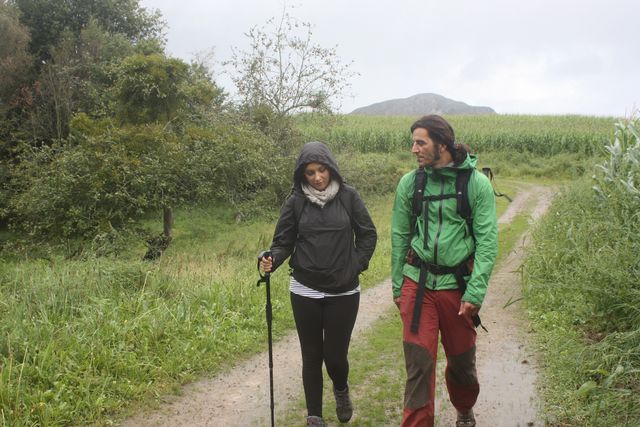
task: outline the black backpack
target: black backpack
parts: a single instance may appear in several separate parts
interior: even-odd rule
[[[468,184],[472,173],[474,173],[476,169],[463,169],[458,172],[456,177],[455,194],[448,194],[426,197],[427,202],[440,200],[450,198],[457,198],[457,204],[456,212],[465,220],[470,234],[475,242],[475,236],[473,230],[473,217],[468,195]],[[418,168],[416,172],[414,184],[414,195],[412,200],[411,235],[415,234],[415,226],[418,218],[422,212],[422,206],[425,199],[423,192],[426,184],[426,175],[423,168]],[[493,173],[489,167],[483,167],[482,172],[492,181],[494,181]],[[494,187],[494,195],[497,197],[504,197],[510,202],[513,200],[507,195],[497,191]],[[428,236],[425,234],[425,246],[426,248]]]
[[[456,211],[466,222],[469,231],[475,242],[475,237],[473,233],[473,218],[468,196],[468,184],[471,175],[476,169],[465,169],[458,171],[456,178],[456,190],[455,194],[446,194],[434,196],[424,196],[424,190],[426,183],[426,175],[423,168],[418,168],[416,172],[414,186],[414,195],[412,201],[411,232],[411,237],[415,232],[417,219],[422,213],[422,207],[424,200],[428,202],[452,198],[457,198],[457,206]],[[425,248],[428,244],[428,233],[425,233]],[[425,216],[429,210],[425,209]],[[425,222],[429,219],[425,217]]]

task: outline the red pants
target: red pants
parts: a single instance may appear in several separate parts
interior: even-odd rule
[[[450,400],[456,409],[465,412],[473,407],[479,393],[479,387],[475,364],[475,347],[476,333],[471,317],[458,315],[461,301],[461,294],[459,290],[445,290],[439,291],[425,290],[420,319],[418,332],[414,334],[410,330],[416,296],[417,284],[405,276],[400,299],[400,311],[403,324],[403,332],[404,350],[407,376],[402,427],[429,427],[434,425],[434,409],[435,373],[439,331],[447,360],[447,367],[445,373],[446,383]]]

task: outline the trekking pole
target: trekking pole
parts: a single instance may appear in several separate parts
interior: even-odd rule
[[[271,423],[271,427],[274,427],[274,397],[273,374],[272,334],[272,311],[270,285],[270,272],[265,272],[264,275],[260,274],[260,278],[257,283],[259,287],[261,283],[265,283],[266,289],[266,303],[265,307],[268,335],[268,345],[269,367],[270,391],[270,403]],[[264,251],[258,255],[258,269],[262,258],[267,258],[271,257],[271,251]]]

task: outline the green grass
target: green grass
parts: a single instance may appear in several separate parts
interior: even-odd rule
[[[565,426],[640,426],[640,355],[640,293],[638,287],[640,272],[638,257],[640,246],[638,222],[631,217],[616,215],[616,210],[596,197],[589,180],[583,179],[566,188],[552,205],[549,216],[543,220],[534,235],[536,244],[526,259],[524,271],[526,302],[543,356],[543,394],[546,414],[550,425]],[[619,194],[615,199],[618,203],[625,198]]]
[[[256,278],[254,257],[267,239],[271,224],[236,225],[208,219],[206,210],[177,213],[175,243],[158,263],[148,263],[127,259],[91,259],[83,261],[66,260],[60,256],[51,256],[48,260],[2,261],[0,283],[1,317],[0,351],[3,369],[0,378],[0,405],[5,425],[56,425],[109,419],[132,400],[146,399],[165,393],[205,372],[215,372],[229,357],[263,349],[262,341],[264,296],[255,286]],[[280,319],[274,331],[276,337],[282,335],[292,324],[283,283],[274,280],[274,308]]]

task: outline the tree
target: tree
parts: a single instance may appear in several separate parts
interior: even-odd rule
[[[119,103],[119,116],[122,122],[136,124],[156,122],[169,122],[174,119],[178,111],[186,101],[182,88],[183,83],[187,81],[188,65],[179,59],[165,57],[161,55],[155,54],[153,55],[133,55],[127,58],[120,64],[116,86],[117,96]]]
[[[14,151],[17,144],[12,137],[12,133],[19,123],[19,119],[10,114],[20,102],[22,87],[27,83],[33,61],[28,52],[29,35],[28,31],[19,21],[19,14],[17,9],[7,4],[4,0],[0,0],[0,135],[0,227],[4,222],[4,218],[7,213],[6,207],[9,195],[8,184],[10,177],[10,166],[13,160]]]
[[[153,55],[134,55],[125,59],[120,66],[119,75],[116,85],[117,97],[119,104],[119,118],[124,123],[139,124],[165,122],[169,125],[187,101],[182,87],[188,78],[189,65],[178,59],[165,57],[161,55]],[[148,245],[161,246],[160,251],[166,248],[170,241],[173,222],[172,205],[173,195],[170,191],[167,196],[162,196],[164,232],[162,238],[149,240]],[[166,175],[167,165],[174,163],[175,158],[160,155],[158,175]],[[150,247],[151,252],[156,253],[156,249]],[[158,149],[159,153],[169,151]],[[157,181],[162,184],[164,180]]]
[[[350,64],[341,63],[335,48],[324,48],[312,42],[311,24],[299,21],[291,16],[285,9],[280,19],[271,18],[263,27],[252,27],[246,35],[250,41],[250,51],[244,51],[234,48],[232,58],[224,64],[232,69],[231,78],[245,104],[251,107],[267,106],[282,116],[306,110],[330,112],[336,108],[336,102],[350,85],[349,79],[355,74],[349,70]]]
[[[183,109],[184,120],[195,125],[206,127],[210,125],[212,121],[218,118],[224,110],[224,106],[227,96],[226,92],[215,83],[213,73],[207,64],[205,58],[198,58],[190,64],[187,82],[183,86],[183,91],[186,102]]]
[[[136,54],[126,58],[117,66],[115,87],[118,115],[123,123],[136,124],[157,122],[168,123],[173,122],[174,129],[178,122],[206,125],[211,118],[211,114],[220,111],[226,95],[214,82],[211,72],[201,63],[188,64],[179,59],[171,58],[158,54],[146,55]]]
[[[0,39],[8,41],[0,46],[0,110],[5,119],[0,131],[0,136],[9,142],[3,145],[17,146],[19,140],[31,145],[51,144],[53,140],[67,137],[69,130],[69,122],[73,114],[80,111],[97,118],[112,116],[113,70],[124,58],[136,52],[153,53],[163,52],[163,42],[156,38],[161,24],[157,15],[150,15],[133,0],[117,0],[106,2],[87,0],[52,2],[48,0],[0,0]],[[3,101],[10,96],[12,89],[14,94],[8,106]]]
[[[25,81],[30,67],[32,63],[32,59],[27,50],[30,38],[28,30],[19,21],[19,17],[18,10],[0,1],[0,39],[2,42],[0,45],[0,107],[6,108],[16,94],[16,92]]]
[[[123,124],[143,125],[148,124],[163,124],[168,134],[182,129],[184,123],[195,123],[201,121],[208,111],[220,106],[224,98],[223,92],[215,85],[205,67],[199,64],[189,65],[178,59],[155,54],[151,55],[133,55],[125,59],[119,66],[115,87],[118,104],[118,116]],[[158,184],[164,216],[164,235],[147,243],[166,248],[170,241],[173,218],[171,206],[179,202],[181,192],[177,185],[165,185],[178,175],[172,169],[181,163],[177,160],[183,157],[184,153],[179,153],[169,145],[158,144],[156,150],[158,157]]]
[[[77,36],[89,23],[93,19],[110,34],[124,34],[130,41],[135,43],[147,39],[157,39],[161,38],[164,25],[158,11],[150,12],[140,6],[138,0],[75,0],[71,1],[49,0],[11,0],[21,11],[21,22],[31,31],[31,38],[30,51],[40,59],[46,60],[50,58],[50,50],[53,46],[57,45],[65,31],[70,31]]]

